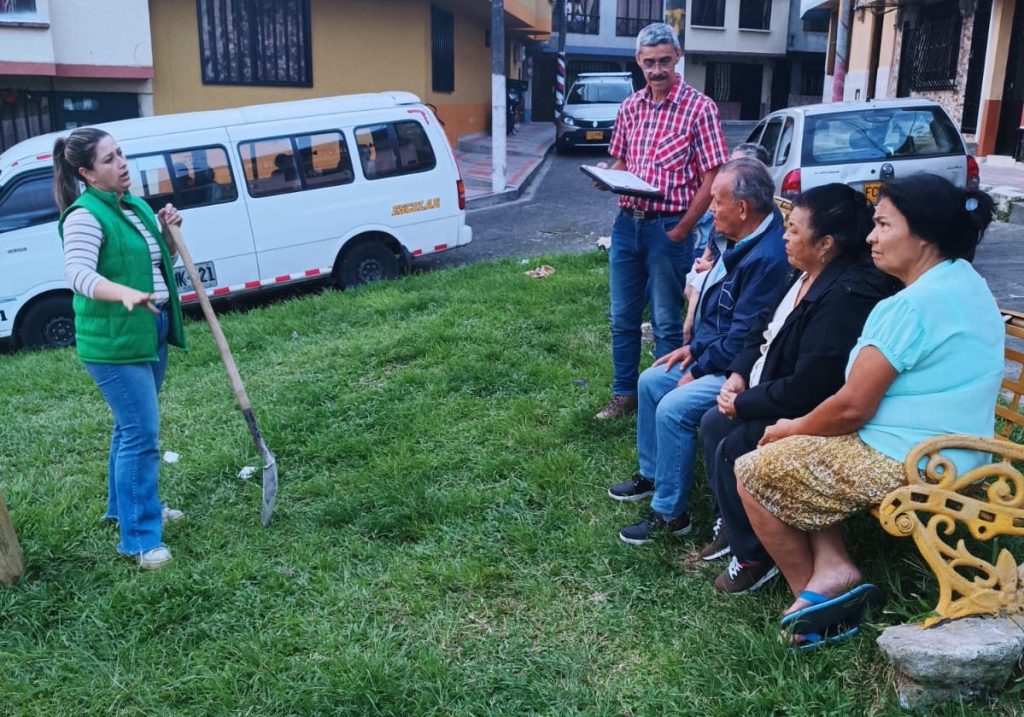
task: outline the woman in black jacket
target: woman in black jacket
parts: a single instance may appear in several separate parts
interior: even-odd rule
[[[733,465],[736,458],[754,449],[767,426],[780,419],[804,415],[843,386],[846,361],[873,306],[900,288],[897,281],[875,269],[866,239],[872,228],[872,209],[862,194],[841,183],[812,188],[795,199],[784,239],[789,262],[795,268],[782,288],[777,302],[765,313],[730,366],[730,375],[720,393],[717,406],[706,413],[701,424],[707,477],[719,512],[711,544],[699,552],[702,559],[710,561],[733,552],[730,564],[714,583],[718,590],[739,595],[761,587],[779,571],[755,536],[738,495]]]

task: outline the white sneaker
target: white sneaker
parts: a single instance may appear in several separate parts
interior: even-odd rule
[[[168,523],[175,522],[182,520],[185,516],[183,512],[179,510],[163,507],[161,512],[162,520],[162,524],[166,526]]]
[[[138,566],[142,569],[155,569],[161,567],[172,559],[171,551],[167,548],[162,546],[144,552],[136,556]]]

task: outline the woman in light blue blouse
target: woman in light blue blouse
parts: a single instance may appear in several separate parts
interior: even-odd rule
[[[739,459],[735,465],[741,497],[755,531],[780,568],[796,598],[782,619],[795,628],[795,645],[815,646],[855,634],[864,602],[873,596],[874,586],[860,585],[862,575],[845,550],[838,526],[847,517],[881,501],[886,494],[904,483],[902,462],[911,447],[927,437],[950,433],[992,436],[994,408],[1003,371],[1003,324],[995,301],[986,284],[969,263],[992,216],[993,202],[984,192],[960,190],[941,177],[923,174],[887,181],[874,217],[875,226],[868,239],[876,267],[902,281],[906,288],[875,306],[849,358],[846,385],[806,416],[777,422],[766,430],[759,449]],[[977,466],[987,457],[966,451],[949,454],[961,472]]]

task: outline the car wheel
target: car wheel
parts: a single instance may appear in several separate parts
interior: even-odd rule
[[[54,295],[42,299],[32,304],[20,320],[17,335],[18,342],[21,347],[30,349],[47,348],[61,348],[75,344],[74,316],[71,295]]]
[[[400,263],[394,252],[379,240],[369,239],[361,241],[344,251],[339,264],[335,271],[335,282],[341,289],[375,281],[395,279],[399,275]]]

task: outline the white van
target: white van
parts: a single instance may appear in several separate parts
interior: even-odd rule
[[[157,208],[170,201],[184,214],[184,231],[207,294],[216,297],[329,276],[339,288],[396,276],[416,257],[470,243],[473,229],[465,224],[465,192],[459,170],[437,116],[412,93],[388,92],[285,102],[233,109],[142,118],[99,125],[118,140],[129,161],[133,192]],[[20,346],[67,346],[74,341],[70,290],[63,278],[63,254],[56,223],[59,216],[52,192],[52,146],[59,132],[29,139],[0,154],[0,339],[13,336]],[[196,301],[196,293],[178,259],[175,279],[184,302]]]

